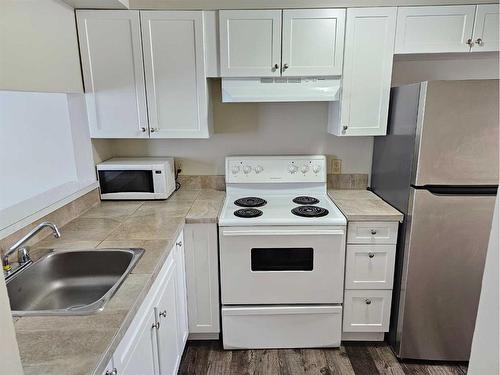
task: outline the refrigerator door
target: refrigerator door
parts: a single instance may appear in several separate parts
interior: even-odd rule
[[[396,351],[401,358],[437,360],[465,361],[469,359],[471,345],[481,287],[481,283],[495,200],[495,195],[457,195],[435,194],[423,189],[412,189],[410,199],[410,207],[407,225],[404,259],[397,327],[397,340]]]
[[[417,186],[434,185],[497,185],[499,176],[498,154],[499,124],[499,80],[465,80],[463,81],[432,81],[422,84],[420,92],[420,105],[417,123],[417,143],[416,147],[417,155],[414,162],[412,183]]]

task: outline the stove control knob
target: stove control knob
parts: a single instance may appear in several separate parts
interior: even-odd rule
[[[313,168],[313,172],[317,174],[321,169],[322,168],[318,165],[314,165]]]
[[[240,167],[238,165],[234,165],[233,167],[232,165],[231,171],[233,175],[237,174],[240,170]]]
[[[261,165],[257,165],[254,169],[257,174],[261,173],[264,169]]]
[[[290,164],[288,168],[289,173],[293,174],[297,172],[298,168],[296,165],[292,164]]]
[[[309,170],[309,166],[306,164],[304,164],[301,168],[301,172],[304,173],[308,172]]]
[[[252,170],[251,166],[247,165],[246,164],[243,168],[243,172],[246,174],[249,174]]]

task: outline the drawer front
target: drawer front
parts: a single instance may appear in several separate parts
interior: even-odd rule
[[[348,225],[348,235],[347,242],[354,244],[396,244],[397,240],[398,222],[350,222]]]
[[[389,328],[389,324],[392,290],[345,290],[343,329],[344,332],[387,332]]]
[[[346,274],[345,289],[392,289],[395,260],[396,245],[347,245],[346,266]]]
[[[331,347],[340,347],[341,331],[342,307],[337,305],[309,306],[303,306],[297,305],[285,306],[260,306],[250,307],[244,306],[222,307],[222,321],[223,341],[225,349],[249,349],[282,348]]]

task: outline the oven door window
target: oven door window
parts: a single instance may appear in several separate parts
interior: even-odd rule
[[[251,271],[313,271],[313,248],[251,248]]]
[[[139,192],[154,193],[153,175],[151,170],[108,170],[104,171],[99,171],[99,181],[102,194],[111,193],[118,193]]]

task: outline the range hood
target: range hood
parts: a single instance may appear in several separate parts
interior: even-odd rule
[[[222,78],[222,102],[226,103],[237,102],[292,102],[315,101],[335,101],[339,100],[341,82],[340,77],[300,77],[296,78],[280,77],[275,78]]]

